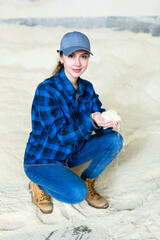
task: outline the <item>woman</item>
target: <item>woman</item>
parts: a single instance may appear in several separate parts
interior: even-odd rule
[[[53,76],[40,83],[36,90],[32,108],[32,130],[27,145],[24,160],[24,170],[26,174],[31,181],[29,185],[33,201],[40,209],[44,213],[51,213],[53,210],[53,205],[51,201],[51,197],[63,202],[73,204],[79,203],[85,199],[91,207],[100,208],[108,208],[108,201],[95,191],[94,187],[94,183],[96,179],[118,154],[122,148],[123,140],[120,134],[113,130],[113,127],[117,126],[118,122],[106,121],[100,114],[105,111],[91,83],[80,78],[81,74],[86,70],[91,53],[89,39],[83,33],[74,31],[65,34],[61,41],[60,50],[57,50],[59,57],[59,62],[53,74]],[[69,169],[82,164],[90,160],[91,162],[80,178]],[[95,134],[91,134],[94,130]]]

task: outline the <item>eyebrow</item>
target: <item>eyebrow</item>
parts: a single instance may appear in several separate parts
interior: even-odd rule
[[[85,52],[81,54],[80,53],[80,57],[82,55],[88,55],[89,56],[90,55],[89,52]],[[75,55],[75,52],[72,53],[68,55]]]
[[[89,55],[89,53],[87,52],[85,52],[80,55]]]

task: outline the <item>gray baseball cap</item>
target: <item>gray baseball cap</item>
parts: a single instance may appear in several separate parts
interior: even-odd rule
[[[60,50],[57,50],[57,52],[61,52],[62,51],[64,55],[68,56],[68,55],[77,50],[85,50],[91,54],[92,55],[93,55],[90,50],[90,42],[88,38],[85,34],[81,33],[82,32],[72,31],[74,32],[69,32],[64,35],[61,41],[60,46]]]

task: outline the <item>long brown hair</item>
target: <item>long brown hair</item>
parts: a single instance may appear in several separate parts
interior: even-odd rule
[[[51,76],[53,76],[58,73],[62,70],[64,66],[63,65],[60,61],[61,60],[59,60],[54,70],[53,71]],[[61,50],[60,55],[61,56],[63,56],[63,52]]]

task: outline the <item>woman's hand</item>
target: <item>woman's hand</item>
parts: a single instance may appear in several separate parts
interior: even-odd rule
[[[92,117],[93,122],[95,122],[98,126],[106,128],[116,127],[118,125],[119,121],[116,122],[112,121],[107,121],[105,120],[100,112],[96,112],[91,114],[91,119]]]

